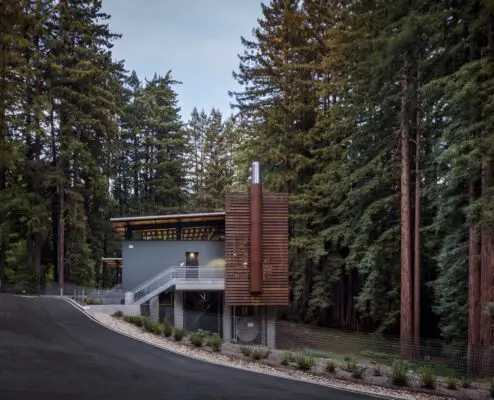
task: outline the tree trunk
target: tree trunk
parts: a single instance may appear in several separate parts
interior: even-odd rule
[[[28,267],[32,270],[34,270],[33,265],[34,267],[34,254],[33,237],[32,233],[28,232],[26,238],[26,255]]]
[[[480,301],[481,305],[481,334],[480,341],[484,349],[484,356],[481,364],[487,368],[485,372],[491,375],[493,366],[493,359],[490,348],[492,343],[492,321],[490,305],[493,301],[493,268],[494,259],[492,249],[494,242],[494,236],[492,224],[491,222],[486,221],[482,223],[481,234],[481,297]],[[482,171],[481,184],[482,197],[487,196],[489,188],[493,183],[493,175],[494,169],[491,161],[489,161]]]
[[[65,234],[64,213],[64,187],[63,178],[64,177],[60,176],[59,189],[59,200],[58,223],[58,242],[57,246],[58,256],[58,261],[57,259],[59,282],[60,288],[64,288],[64,280],[65,276],[64,261]],[[62,174],[62,171],[59,172]]]
[[[34,264],[37,283],[37,290],[41,291],[43,284],[43,273],[41,263],[42,246],[43,246],[42,240],[42,236],[40,232],[36,232],[34,235]]]
[[[421,277],[420,240],[420,224],[421,212],[420,189],[421,191],[420,182],[421,175],[420,166],[420,145],[421,140],[420,135],[420,113],[419,104],[418,102],[416,112],[416,139],[415,170],[415,195],[414,210],[415,212],[414,219],[414,293],[413,312],[414,336],[417,349],[420,343],[420,334],[421,288]]]
[[[410,178],[410,161],[408,113],[408,77],[406,73],[403,73],[401,79],[401,131],[401,294],[400,337],[403,356],[406,357],[409,353],[410,340],[413,334],[412,318],[411,279],[412,260],[411,243],[411,232],[410,193],[411,189]]]
[[[469,226],[469,253],[468,308],[468,370],[470,374],[474,374],[478,372],[479,361],[477,353],[480,342],[480,300],[481,290],[480,261],[479,257],[480,251],[480,239],[475,223],[471,222]],[[469,186],[469,203],[471,204],[477,200],[478,195],[476,182],[471,182]]]

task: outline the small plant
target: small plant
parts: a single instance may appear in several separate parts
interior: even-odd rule
[[[298,366],[299,369],[307,371],[311,369],[315,364],[315,361],[313,357],[307,354],[301,353],[296,356],[296,362]]]
[[[378,376],[382,376],[382,372],[380,366],[375,366],[373,369],[373,375],[377,377]]]
[[[419,374],[423,389],[424,388],[431,389],[435,389],[437,380],[435,375],[432,369],[428,367],[423,367],[421,368],[420,369]]]
[[[409,378],[406,364],[397,362],[395,362],[392,367],[392,382],[394,385],[401,386],[408,386],[409,382]]]
[[[471,388],[472,383],[470,379],[466,377],[463,377],[461,380],[461,384],[462,388]]]
[[[174,331],[173,336],[175,341],[181,341],[185,335],[185,331],[183,329],[179,328],[175,328]]]
[[[172,335],[173,331],[173,327],[167,320],[163,325],[163,333],[165,337],[169,337]]]
[[[357,364],[356,360],[350,359],[349,359],[345,361],[347,362],[345,370],[348,372],[353,373],[357,368]]]
[[[452,390],[457,390],[457,379],[453,376],[449,376],[447,379],[447,389]]]
[[[155,322],[152,322],[149,327],[149,332],[154,333],[152,334],[160,335],[160,337],[163,333],[163,325],[159,323]]]
[[[344,356],[343,358],[345,362],[349,362],[351,359],[352,358],[348,356]]]
[[[123,317],[123,312],[120,310],[117,311],[112,314],[113,317],[119,318]]]
[[[291,353],[289,352],[284,352],[282,357],[280,361],[281,364],[284,365],[289,365],[289,364],[292,360],[293,357]]]
[[[88,305],[100,305],[102,304],[102,300],[101,299],[93,298],[85,298],[85,304]]]
[[[336,365],[335,364],[332,360],[328,360],[326,364],[326,371],[329,373],[335,373],[336,369]]]
[[[240,347],[240,350],[243,355],[247,357],[249,357],[251,355],[252,351],[253,350],[249,347],[244,346]]]
[[[270,350],[268,349],[260,348],[256,348],[251,351],[251,358],[255,360],[260,360],[266,358],[270,355]]]
[[[222,341],[220,336],[217,334],[215,334],[210,337],[210,345],[214,352],[221,352]]]
[[[364,378],[363,377],[364,371],[365,373],[366,368],[361,366],[355,365],[355,367],[352,372],[352,374],[353,378],[360,379]]]
[[[195,332],[191,334],[189,338],[191,343],[196,347],[200,347],[203,346],[204,342],[204,336],[203,334],[198,332]]]
[[[151,332],[152,327],[154,322],[152,320],[150,317],[143,317],[141,318],[142,324],[142,326],[145,331]]]
[[[137,326],[141,326],[142,324],[142,317],[140,316],[124,315],[123,318],[124,321],[128,323],[130,323]]]

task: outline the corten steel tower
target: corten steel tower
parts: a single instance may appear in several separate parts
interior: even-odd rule
[[[250,191],[242,193],[230,193],[226,195],[225,226],[225,301],[227,305],[246,306],[284,306],[289,304],[288,253],[288,195],[284,193],[267,193],[262,190],[260,175],[260,167],[258,162],[253,162],[252,167],[252,173]]]

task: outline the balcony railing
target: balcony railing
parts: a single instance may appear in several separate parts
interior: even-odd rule
[[[141,304],[175,285],[178,290],[210,289],[220,289],[224,288],[224,267],[180,267],[172,266],[137,287],[130,292],[126,293],[125,298],[126,304]]]

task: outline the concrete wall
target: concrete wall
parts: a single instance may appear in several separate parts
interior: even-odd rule
[[[174,294],[174,321],[173,325],[177,328],[184,328],[184,319],[183,298],[183,292],[181,291],[175,291]]]
[[[122,311],[126,315],[139,315],[141,314],[139,305],[126,305],[115,304],[111,305],[94,305],[88,306],[88,311],[93,312],[99,313],[112,314],[118,311]]]
[[[266,317],[266,342],[267,347],[272,348],[276,348],[276,308],[270,307],[267,308]]]
[[[218,258],[224,258],[225,251],[224,242],[218,241],[123,241],[122,246],[122,285],[124,290],[131,290],[171,266],[179,266],[181,262],[185,261],[186,252],[198,252],[199,265],[205,265],[211,261]]]
[[[149,302],[150,316],[153,321],[158,322],[159,320],[159,296],[154,296],[156,297],[151,298]]]

